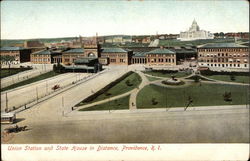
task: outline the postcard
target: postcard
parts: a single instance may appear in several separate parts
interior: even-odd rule
[[[124,160],[156,161],[171,160],[249,160],[249,11],[249,2],[244,0],[232,1],[206,0],[192,0],[188,1],[178,0],[156,1],[152,0],[54,1],[16,1],[6,0],[1,2],[1,149],[3,161],[39,160],[44,161],[67,160]]]

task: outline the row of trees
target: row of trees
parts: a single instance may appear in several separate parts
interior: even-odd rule
[[[4,63],[9,65],[9,69],[11,64],[13,64],[11,63],[15,61],[15,57],[14,56],[6,55],[1,55],[0,57],[0,61],[2,65]]]

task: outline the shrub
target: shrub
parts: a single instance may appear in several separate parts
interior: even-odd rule
[[[128,80],[125,81],[127,82],[125,82],[127,86],[131,86],[134,85],[130,82],[129,78]]]
[[[232,101],[231,94],[231,92],[225,92],[223,95],[224,102],[225,101]]]
[[[152,101],[152,105],[154,105],[158,104],[158,101],[157,103],[156,98],[152,98],[151,103]]]
[[[231,81],[235,81],[236,80],[234,75],[230,75],[230,77]]]

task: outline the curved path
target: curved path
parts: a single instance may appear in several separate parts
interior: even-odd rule
[[[99,101],[98,101],[84,105],[80,106],[75,106],[74,109],[81,109],[86,108],[97,105],[101,104],[114,100],[127,96],[134,92],[136,89],[134,89],[132,90],[127,92],[116,96],[112,97]]]
[[[141,77],[142,81],[138,88],[135,89],[133,93],[131,93],[129,101],[129,109],[133,110],[136,109],[137,109],[136,104],[136,98],[140,90],[145,86],[149,84],[150,84],[150,82],[146,77],[141,71],[136,71],[137,74]]]

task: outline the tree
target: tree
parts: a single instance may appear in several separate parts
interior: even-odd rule
[[[153,106],[154,105],[158,104],[158,101],[157,103],[156,98],[152,98],[151,100]]]
[[[10,66],[13,61],[15,61],[15,57],[13,56],[7,55],[3,55],[0,57],[1,61],[1,64],[4,62],[8,64],[9,66],[9,70],[10,68]]]
[[[230,77],[231,81],[235,81],[236,80],[234,75],[230,75]]]
[[[223,95],[224,101],[232,101],[231,94],[231,92],[225,92]]]
[[[125,81],[127,82],[125,82],[127,86],[131,86],[134,85],[130,82],[129,78],[128,80]]]

